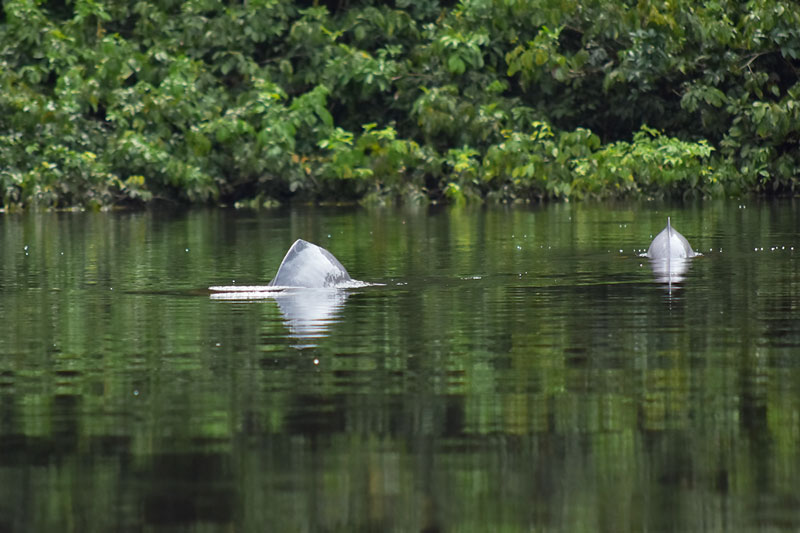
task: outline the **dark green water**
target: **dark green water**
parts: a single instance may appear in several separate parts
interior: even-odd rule
[[[0,531],[796,531],[800,521],[800,203],[747,201],[674,206],[555,205],[536,209],[300,210],[273,212],[195,211],[182,213],[0,215]],[[320,301],[219,301],[211,298],[207,286],[267,283],[293,240],[300,237],[329,248],[358,280],[383,283]],[[666,215],[704,256],[693,259],[683,281],[670,287],[657,282],[647,260],[637,256],[664,225]]]

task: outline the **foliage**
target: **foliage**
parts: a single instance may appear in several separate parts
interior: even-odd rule
[[[769,193],[796,193],[800,166],[800,13],[789,0],[632,2],[525,0],[463,0],[455,4],[398,2],[395,7],[365,0],[351,4],[262,0],[231,5],[214,0],[125,3],[79,0],[66,3],[8,0],[0,28],[0,184],[4,206],[99,206],[164,199],[193,202],[380,199],[408,197],[461,202],[478,197],[503,201],[604,196]]]

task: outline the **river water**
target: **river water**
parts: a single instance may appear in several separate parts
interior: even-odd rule
[[[685,204],[561,204],[524,208],[292,209],[260,212],[221,210],[102,213],[32,213],[0,216],[0,531],[661,531],[798,530],[800,515],[800,201],[737,201]],[[331,250],[355,278],[375,285],[337,293],[288,295],[257,299],[215,299],[208,286],[267,284],[293,240],[301,237]],[[641,254],[668,217],[702,254],[668,284]]]

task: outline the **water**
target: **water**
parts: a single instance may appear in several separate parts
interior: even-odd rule
[[[513,209],[299,209],[273,212],[213,211],[122,213],[33,213],[0,218],[0,531],[659,531],[798,530],[800,524],[800,307],[800,204],[741,201],[671,206],[652,204],[569,204]],[[223,300],[211,298],[209,285],[266,285],[295,238],[304,238],[330,249],[356,279],[380,284],[332,295]],[[642,253],[668,216],[703,256],[691,260],[681,280],[663,284]]]

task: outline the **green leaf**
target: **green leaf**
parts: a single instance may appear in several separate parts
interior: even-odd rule
[[[451,54],[449,57],[447,62],[449,71],[454,74],[464,74],[466,67],[465,62],[456,54]]]

